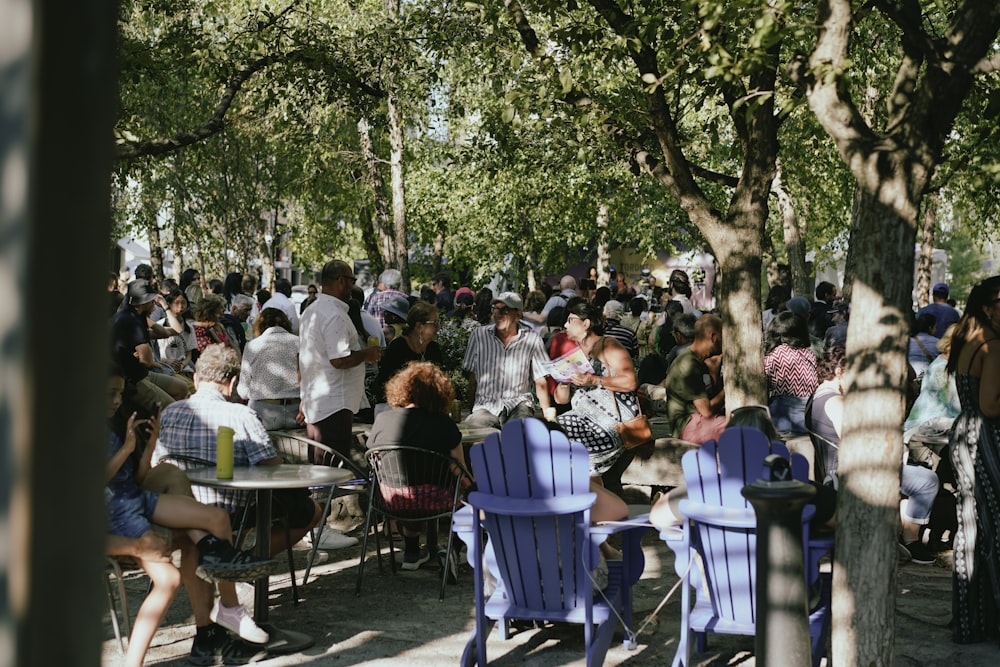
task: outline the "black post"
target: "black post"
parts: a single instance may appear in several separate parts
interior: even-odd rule
[[[757,588],[756,597],[757,617],[755,651],[758,664],[774,667],[782,665],[793,667],[810,664],[811,652],[808,618],[808,598],[806,586],[802,537],[802,509],[815,495],[816,491],[811,485],[793,480],[788,460],[773,453],[765,459],[764,477],[742,489],[742,494],[753,504],[757,517]]]

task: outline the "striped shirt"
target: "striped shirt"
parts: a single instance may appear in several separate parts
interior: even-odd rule
[[[194,457],[215,463],[217,430],[221,425],[234,429],[234,467],[248,467],[277,456],[267,432],[254,411],[243,404],[230,402],[214,387],[202,385],[189,399],[176,402],[164,408],[161,419],[161,428],[152,459],[154,466],[163,456],[178,455]],[[193,486],[194,495],[201,503],[222,506],[232,513],[242,508],[244,493]]]
[[[787,395],[805,398],[812,395],[819,383],[816,370],[816,357],[810,348],[794,348],[786,344],[781,344],[765,356],[764,367],[768,382],[768,394],[769,400],[778,396]]]
[[[522,327],[518,329],[518,334],[505,346],[496,335],[496,325],[491,324],[477,328],[471,333],[462,368],[474,375],[476,380],[476,398],[473,410],[485,410],[495,415],[500,415],[504,409],[511,410],[524,403],[532,404],[531,386],[533,381],[544,378],[546,374],[541,366],[549,360],[541,336]]]
[[[606,319],[605,335],[618,341],[626,350],[633,359],[638,355],[638,342],[636,334],[632,329],[621,325],[619,320],[613,319]]]

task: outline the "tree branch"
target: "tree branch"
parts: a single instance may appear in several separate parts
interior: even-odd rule
[[[157,156],[179,149],[205,139],[219,132],[223,128],[225,116],[243,84],[258,72],[280,60],[279,55],[268,55],[260,58],[230,79],[211,118],[202,126],[192,131],[179,133],[171,137],[142,141],[120,141],[116,148],[116,158],[120,160],[146,156]]]
[[[116,159],[121,160],[162,155],[209,138],[223,129],[225,118],[237,94],[246,82],[256,74],[274,64],[281,62],[297,62],[313,69],[324,71],[339,78],[348,89],[353,89],[375,98],[385,97],[385,92],[378,87],[367,83],[336,61],[299,50],[280,54],[271,54],[263,56],[235,74],[226,85],[211,117],[205,124],[191,131],[179,133],[173,136],[142,141],[119,140],[116,146]]]

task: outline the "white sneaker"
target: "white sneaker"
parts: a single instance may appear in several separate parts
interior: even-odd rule
[[[242,604],[230,608],[222,605],[218,598],[215,603],[210,613],[210,620],[222,627],[235,633],[245,641],[257,644],[265,644],[269,638],[269,634],[257,625],[248,611]]]
[[[323,532],[319,542],[318,549],[323,550],[335,550],[353,546],[358,544],[358,539],[353,537],[347,536],[337,530],[327,527]],[[307,536],[311,534],[307,533]]]

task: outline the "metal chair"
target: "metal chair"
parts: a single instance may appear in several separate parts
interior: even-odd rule
[[[440,518],[451,517],[459,506],[461,498],[461,482],[463,478],[471,478],[468,472],[458,461],[447,455],[416,447],[402,446],[382,446],[369,449],[367,455],[370,472],[369,483],[370,491],[355,594],[360,595],[369,533],[374,529],[379,567],[381,572],[381,542],[377,526],[379,518],[401,522],[429,521],[429,531]],[[439,599],[443,601],[454,542],[454,533],[449,530],[445,559],[443,565]],[[390,566],[394,575],[396,571],[395,553],[392,532],[389,531]]]
[[[127,652],[127,641],[131,633],[131,627],[123,571],[118,558],[114,556],[106,556],[105,582],[111,620],[116,639],[123,655]]]
[[[323,513],[321,521],[316,528],[311,531],[312,544],[302,584],[306,585],[329,515],[333,499],[356,495],[364,510],[362,499],[367,499],[368,489],[368,474],[350,459],[321,443],[299,434],[286,431],[268,431],[273,445],[287,463],[310,464],[319,461],[332,467],[348,469],[355,474],[355,478],[334,486],[311,489],[315,493],[320,494],[318,499],[323,506]]]

